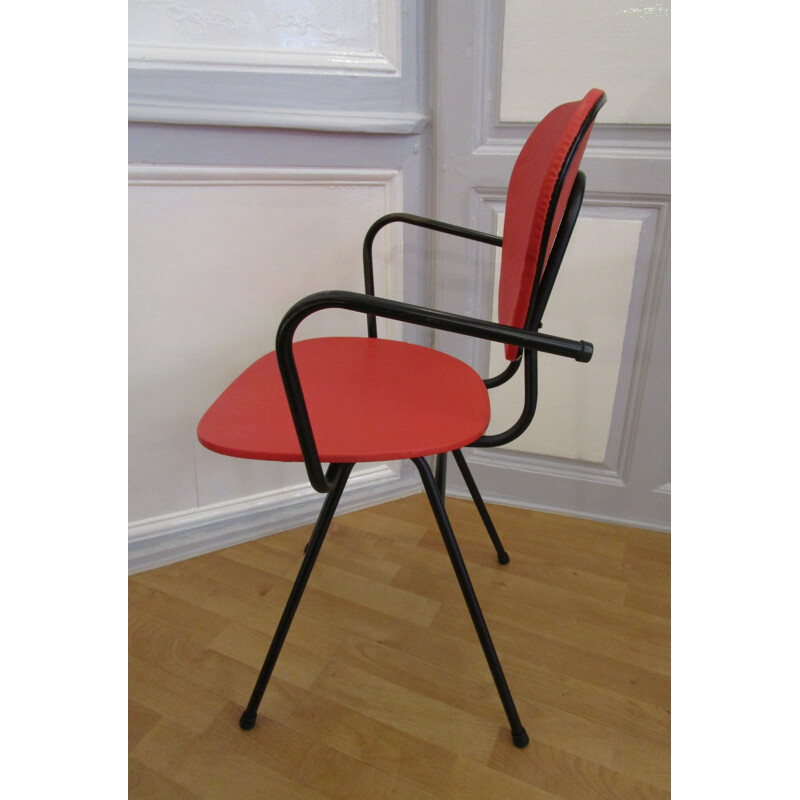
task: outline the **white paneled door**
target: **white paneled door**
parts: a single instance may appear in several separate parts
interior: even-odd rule
[[[499,501],[665,529],[669,528],[670,452],[669,421],[669,217],[670,195],[669,3],[650,3],[641,8],[613,0],[595,2],[532,3],[522,0],[457,2],[448,0],[437,5],[437,215],[448,220],[492,231],[502,231],[505,190],[515,158],[534,125],[554,106],[581,98],[592,87],[605,89],[609,100],[600,113],[581,168],[587,174],[587,195],[544,320],[544,332],[593,341],[596,355],[587,366],[540,356],[540,398],[533,425],[523,437],[501,449],[467,451],[476,476],[486,495]],[[492,248],[475,246],[461,252],[442,240],[438,254],[438,302],[447,307],[486,316],[496,315],[497,258]],[[468,359],[487,376],[501,371],[504,348],[465,342],[444,334],[439,345]],[[522,401],[521,371],[510,383],[494,391],[492,430],[500,430],[518,417]]]

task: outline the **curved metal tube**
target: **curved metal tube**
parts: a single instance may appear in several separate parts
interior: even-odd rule
[[[375,237],[382,228],[394,222],[400,222],[496,246],[502,246],[502,237],[416,215],[400,212],[396,212],[381,217],[372,224],[366,233],[363,246],[363,262],[365,289],[366,294],[375,296],[372,248]],[[377,331],[375,314],[367,314],[368,337],[377,338]]]
[[[484,383],[488,390],[503,385],[515,375],[521,365],[522,359],[521,354],[513,361],[509,362],[505,369],[497,375],[491,378],[484,379]]]
[[[525,366],[524,373],[524,390],[525,394],[522,411],[517,421],[507,429],[500,433],[482,436],[469,446],[476,447],[494,447],[507,444],[519,437],[529,426],[535,414],[538,398],[538,364],[536,351],[526,350],[523,357]]]

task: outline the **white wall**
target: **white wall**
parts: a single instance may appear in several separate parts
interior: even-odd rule
[[[501,81],[500,118],[502,122],[534,122],[566,98],[583,96],[589,75],[594,86],[602,87],[613,100],[602,111],[604,124],[665,124],[670,122],[670,2],[654,0],[638,4],[625,0],[600,0],[588,3],[583,0],[532,3],[527,0],[506,0]],[[531,80],[536,82],[536,91],[531,91]]]
[[[402,208],[400,179],[397,171],[360,169],[323,170],[205,167],[139,167],[130,171],[130,304],[137,312],[130,321],[130,517],[137,521],[262,493],[266,489],[295,487],[306,479],[303,468],[223,458],[209,452],[196,441],[195,428],[205,410],[236,375],[272,347],[281,315],[304,293],[324,286],[363,291],[359,262],[363,233],[379,213]],[[377,289],[388,297],[402,297],[402,256],[397,234],[383,238],[376,265]],[[333,330],[342,335],[364,335],[365,325],[360,316],[333,311],[310,319],[298,330],[298,339]]]
[[[131,567],[138,570],[314,519],[321,499],[310,489],[303,466],[242,461],[207,452],[196,440],[196,425],[206,408],[242,369],[272,347],[280,319],[291,304],[308,293],[329,288],[362,290],[361,245],[368,226],[382,214],[401,210],[423,212],[422,164],[425,154],[424,82],[417,71],[422,17],[414,4],[383,0],[337,3],[232,3],[227,0],[186,0],[180,3],[131,0],[130,11],[129,324],[129,532]],[[383,233],[376,242],[377,291],[387,297],[421,300],[426,282],[404,270],[404,249],[398,228]],[[411,491],[398,463],[357,467],[342,509]],[[301,338],[317,333],[366,335],[364,317],[332,311],[305,321],[298,334]],[[383,324],[383,334],[400,338],[403,330]],[[416,246],[410,241],[405,248],[413,258]]]

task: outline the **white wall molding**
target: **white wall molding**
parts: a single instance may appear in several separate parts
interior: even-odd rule
[[[567,478],[620,487],[625,485],[623,479],[614,467],[602,464],[594,464],[578,461],[570,461],[552,457],[532,455],[528,453],[518,454],[509,450],[474,448],[467,450],[469,463],[513,470],[522,473],[560,478]]]
[[[634,346],[627,337],[627,352],[632,353],[625,359],[630,365],[630,374],[623,368],[620,378],[620,387],[628,386],[627,393],[617,398],[617,407],[624,405],[625,413],[620,425],[618,437],[613,435],[609,441],[617,442],[613,456],[614,463],[624,481],[630,481],[634,469],[636,438],[639,431],[643,398],[654,349],[665,344],[656,340],[658,314],[662,304],[662,295],[670,264],[668,252],[669,236],[669,198],[662,196],[640,197],[617,195],[590,195],[586,198],[590,205],[627,209],[650,216],[642,236],[648,239],[640,249],[640,259],[636,266],[637,273],[647,275],[647,282],[635,287],[628,324],[639,330]]]
[[[266,108],[259,106],[227,106],[219,103],[211,106],[201,103],[173,102],[130,102],[129,107],[129,122],[187,125],[203,125],[266,128],[328,132],[411,135],[420,133],[428,124],[430,118],[417,112],[363,111],[337,110],[328,111],[297,108]]]
[[[129,27],[132,31],[128,58],[136,68],[197,66],[207,69],[238,67],[270,72],[290,71],[306,71],[326,73],[398,74],[400,69],[401,35],[401,10],[399,0],[374,0],[371,9],[362,3],[358,10],[365,12],[360,22],[356,14],[348,18],[355,8],[317,5],[303,8],[287,3],[275,3],[247,8],[247,2],[216,8],[190,0],[178,1],[131,0],[129,7]],[[371,25],[367,21],[370,10],[375,15]]]
[[[402,201],[399,183],[400,172],[395,169],[343,168],[268,167],[158,164],[129,164],[129,185],[294,185],[384,185],[387,190],[387,204],[394,208],[400,206]]]
[[[398,75],[399,71],[395,54],[390,57],[382,53],[292,51],[272,48],[230,48],[210,47],[202,48],[165,44],[143,44],[132,42],[129,46],[129,67],[135,70],[160,69],[165,70],[214,72],[235,69],[260,73],[284,73],[288,72],[329,75],[350,74],[373,76]]]
[[[635,160],[638,166],[651,172],[660,169],[665,165],[669,169],[671,157],[671,144],[669,140],[669,128],[657,127],[646,130],[640,126],[638,130],[626,130],[622,136],[618,134],[618,126],[606,126],[598,122],[592,130],[592,136],[585,152],[581,168],[585,171],[588,164],[602,159],[631,161]],[[512,125],[498,125],[491,135],[475,146],[474,155],[501,157],[515,160],[535,126],[531,124]]]
[[[131,574],[207,553],[315,522],[323,499],[306,483],[263,493],[255,496],[136,522],[129,525],[129,570]],[[404,477],[388,465],[362,467],[353,472],[336,514],[345,513],[419,492],[419,483],[411,477]]]

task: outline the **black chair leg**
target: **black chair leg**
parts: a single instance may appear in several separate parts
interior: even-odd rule
[[[520,720],[481,610],[448,518],[433,474],[427,462],[422,458],[414,458],[413,461],[417,467],[461,589],[511,728],[512,738],[514,745],[521,748],[528,744],[529,738]]]
[[[435,465],[435,479],[437,487],[443,503],[445,502],[446,494],[447,457],[447,452],[438,454],[437,453]]]
[[[509,557],[503,546],[491,519],[463,454],[460,450],[455,450],[453,454],[459,468],[469,491],[482,519],[497,553],[499,563],[504,564],[509,563]]]
[[[241,716],[239,724],[242,729],[249,730],[254,727],[259,706],[302,595],[350,473],[354,465],[350,464],[332,465],[336,484],[326,497],[305,552],[304,558],[261,670],[253,690],[247,707]]]

